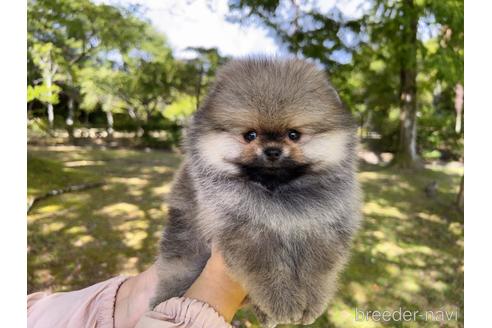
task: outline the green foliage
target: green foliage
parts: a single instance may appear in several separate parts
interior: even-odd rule
[[[111,93],[112,88],[111,83],[117,77],[114,71],[105,67],[96,68],[90,66],[83,69],[80,73],[80,78],[81,82],[80,86],[80,90],[82,97],[81,107],[89,111],[93,111],[100,106],[103,111],[120,112],[124,109],[124,102],[115,95]]]
[[[140,18],[140,8],[135,6],[120,7],[103,4],[96,4],[88,0],[38,0],[28,2],[28,67],[30,71],[28,75],[28,83],[33,86],[29,89],[29,100],[56,100],[57,94],[61,92],[87,112],[100,108],[105,112],[122,112],[137,103],[132,110],[140,110],[151,111],[170,94],[170,82],[175,77],[167,72],[172,70],[173,65],[170,48],[166,46],[164,38],[152,29],[148,22]],[[38,87],[39,76],[44,83]],[[115,80],[120,88],[111,85]],[[57,84],[59,88],[49,86]]]
[[[196,107],[196,98],[190,95],[184,94],[178,96],[176,100],[168,106],[166,108],[164,112],[164,117],[172,121],[179,122],[183,122],[187,118],[195,111]]]
[[[27,101],[30,102],[36,99],[47,104],[56,104],[60,101],[58,95],[62,89],[54,82],[60,79],[60,67],[62,60],[60,54],[60,49],[56,48],[53,43],[49,42],[45,43],[34,43],[30,52],[33,64],[40,70],[42,84],[38,85],[28,85]]]
[[[220,56],[218,49],[214,48],[209,49],[203,48],[188,48],[187,50],[195,54],[196,57],[185,62],[181,69],[180,73],[181,79],[180,90],[186,93],[194,96],[196,108],[200,106],[201,101],[205,96],[209,87],[214,80],[217,69],[229,59],[229,58]]]
[[[96,54],[101,50],[122,49],[127,49],[138,40],[146,24],[135,17],[138,8],[125,8],[102,4],[95,4],[88,0],[30,0],[28,4],[28,46],[39,41],[52,43],[63,52],[63,56],[70,65],[86,61]]]
[[[136,126],[143,128],[147,131],[152,129],[150,119],[154,115],[160,116],[168,104],[172,102],[177,91],[178,78],[177,72],[181,64],[173,59],[172,53],[164,38],[149,26],[147,26],[145,32],[134,47],[121,52],[121,63],[106,62],[103,66],[88,66],[81,70],[80,74],[82,99],[81,107],[88,110],[93,110],[99,107],[105,112],[110,111],[114,113],[127,112],[131,114]]]
[[[58,104],[59,100],[59,95],[61,88],[55,84],[49,86],[45,84],[33,86],[28,86],[27,93],[27,102],[30,102],[36,99],[44,103]]]

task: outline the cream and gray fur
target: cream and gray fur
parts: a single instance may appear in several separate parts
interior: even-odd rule
[[[158,264],[160,285],[151,306],[169,298],[183,295],[202,270],[210,254],[212,241],[222,253],[229,271],[248,293],[248,300],[253,306],[259,320],[267,327],[282,323],[310,323],[323,313],[336,289],[336,280],[348,257],[352,238],[360,222],[359,186],[356,180],[356,140],[355,126],[350,113],[344,109],[336,92],[324,75],[315,65],[302,60],[292,59],[252,58],[231,61],[219,70],[216,81],[204,103],[195,114],[187,131],[184,143],[185,159],[175,179],[169,202],[169,218],[161,243]],[[264,154],[266,149],[275,149],[273,159]]]

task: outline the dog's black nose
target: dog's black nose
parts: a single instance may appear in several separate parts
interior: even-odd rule
[[[282,149],[275,147],[270,147],[265,149],[264,148],[264,153],[268,160],[273,161],[278,160],[282,153]]]

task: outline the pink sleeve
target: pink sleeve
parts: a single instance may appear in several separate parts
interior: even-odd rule
[[[160,304],[152,311],[146,312],[140,319],[135,328],[231,328],[232,326],[226,322],[222,316],[221,316],[209,305],[200,301],[183,297],[182,298],[174,297]]]
[[[114,328],[114,306],[118,289],[127,278],[119,276],[77,291],[50,294],[42,292],[34,293],[27,296],[28,328],[64,328],[68,327],[101,328]],[[152,311],[146,312],[139,321],[136,327],[141,328],[229,328],[232,327],[209,305],[199,301],[187,298],[172,298],[160,304]]]
[[[28,328],[34,328],[83,327],[113,328],[114,305],[117,291],[120,286],[128,277],[119,276],[77,291],[50,294],[42,292],[35,293],[28,295],[27,302]]]

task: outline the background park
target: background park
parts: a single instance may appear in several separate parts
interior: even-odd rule
[[[43,290],[64,291],[82,288],[120,274],[136,274],[151,265],[156,255],[158,241],[167,216],[166,200],[172,177],[182,158],[179,143],[190,116],[200,104],[213,80],[217,68],[232,57],[255,53],[272,53],[307,58],[326,70],[346,106],[359,122],[360,150],[360,179],[364,192],[364,224],[355,241],[352,259],[341,279],[339,292],[327,312],[311,327],[463,327],[464,230],[463,217],[463,85],[464,33],[462,0],[417,0],[317,1],[313,0],[147,1],[140,3],[79,0],[28,0],[27,73],[28,195],[28,292]],[[377,322],[373,320],[354,321],[356,308],[366,310],[396,310],[400,308],[423,311],[458,311],[457,319]],[[238,327],[258,327],[254,317],[246,308],[237,314],[233,324]],[[221,34],[208,29],[194,16],[209,17],[209,28],[215,24]],[[188,23],[193,33],[183,33]]]

